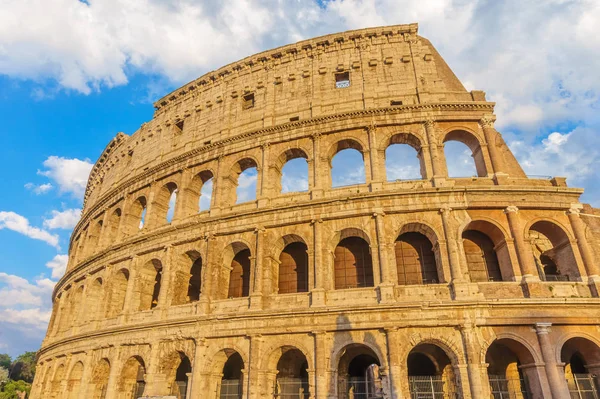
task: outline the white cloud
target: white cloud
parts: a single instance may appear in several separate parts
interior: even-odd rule
[[[80,160],[76,158],[67,158],[55,156],[50,156],[42,163],[47,170],[38,171],[39,175],[45,176],[55,181],[58,185],[60,192],[66,193],[70,193],[78,198],[83,198],[89,174],[93,165],[89,160]]]
[[[19,233],[31,238],[43,241],[54,247],[59,248],[59,236],[42,229],[30,225],[28,219],[14,212],[0,211],[0,230],[5,229],[5,228]]]
[[[39,279],[32,283],[25,279],[18,276],[0,272],[0,319],[4,322],[18,324],[27,324],[37,326],[44,329],[49,319],[51,304],[50,305],[51,294],[55,283],[47,279]]]
[[[47,183],[39,185],[35,185],[34,183],[27,183],[23,186],[27,189],[30,190],[36,194],[37,195],[45,194],[53,188],[53,186],[51,183]]]
[[[81,216],[81,209],[67,209],[63,211],[51,210],[52,218],[44,220],[43,225],[46,228],[51,230],[54,229],[71,229],[75,227]]]
[[[46,263],[46,266],[52,270],[51,275],[52,279],[57,279],[63,276],[66,270],[67,265],[68,261],[68,255],[64,254],[57,254],[53,259]]]

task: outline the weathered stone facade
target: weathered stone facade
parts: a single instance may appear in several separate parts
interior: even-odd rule
[[[139,397],[242,398],[367,398],[383,397],[474,398],[566,398],[576,382],[582,390],[600,370],[599,288],[600,222],[587,214],[599,212],[578,203],[582,190],[567,187],[564,178],[528,178],[494,127],[493,106],[480,91],[467,92],[431,44],[417,34],[416,24],[353,31],[321,37],[255,55],[203,76],[156,102],[155,117],[130,137],[120,133],[105,149],[90,174],[82,218],[72,234],[68,270],[55,289],[52,319],[39,358],[32,398],[130,399]],[[364,159],[365,184],[332,189],[330,168],[333,155],[346,148],[358,149]],[[388,182],[385,165],[385,148],[398,143],[414,147],[423,179]],[[443,144],[453,139],[471,148],[478,177],[449,178]],[[281,194],[282,165],[294,158],[306,158],[309,174],[308,191]],[[236,205],[236,187],[240,173],[251,166],[258,170],[256,200]],[[210,211],[199,211],[200,190],[209,179],[214,179]],[[177,199],[172,221],[166,219],[173,192]]]

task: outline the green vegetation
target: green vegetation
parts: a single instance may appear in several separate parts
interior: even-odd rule
[[[6,354],[0,354],[0,399],[20,399],[28,397],[35,374],[36,352],[26,352],[20,355],[16,359],[12,360],[10,356]],[[22,396],[24,391],[27,396]]]

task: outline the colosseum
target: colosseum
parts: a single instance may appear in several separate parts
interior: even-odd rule
[[[527,176],[494,126],[494,106],[481,91],[467,91],[429,41],[417,35],[417,24],[355,30],[316,38],[257,54],[209,73],[156,101],[154,118],[130,136],[120,133],[107,145],[90,173],[81,220],[72,233],[67,272],[54,289],[52,319],[40,350],[32,399],[234,398],[319,399],[430,398],[597,398],[600,369],[600,211],[579,202],[583,189],[567,187],[565,178]],[[331,178],[332,159],[341,151],[355,151],[364,164],[364,184],[336,187]],[[420,178],[408,180],[386,178],[386,153],[392,145],[410,149]],[[471,151],[476,177],[449,176],[444,146],[453,140]],[[287,162],[299,158],[307,170],[307,191],[282,192],[282,171]],[[249,170],[256,171],[256,197],[238,200],[239,176]]]

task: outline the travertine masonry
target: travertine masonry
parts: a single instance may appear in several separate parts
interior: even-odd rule
[[[417,35],[417,24],[359,30],[325,36],[254,55],[205,75],[157,101],[155,116],[130,137],[120,132],[105,149],[90,174],[82,218],[72,234],[67,273],[55,287],[53,316],[40,353],[32,398],[280,398],[549,398],[590,397],[600,367],[599,278],[600,211],[578,203],[582,190],[567,187],[564,178],[528,178],[494,126],[493,106],[481,91],[467,92],[429,41]],[[346,148],[361,152],[366,184],[333,188],[330,173],[332,157]],[[386,177],[386,148],[398,144],[413,147],[422,179],[391,181]],[[465,178],[449,177],[443,146],[448,141],[461,141],[471,150],[478,176]],[[281,194],[282,166],[294,158],[305,158],[308,166],[308,191]],[[256,199],[236,204],[238,176],[252,167],[258,171]],[[210,209],[199,211],[201,189],[213,181]]]

